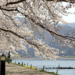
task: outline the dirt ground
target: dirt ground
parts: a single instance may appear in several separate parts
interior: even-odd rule
[[[37,70],[35,70],[28,68],[22,67],[17,65],[11,64],[6,63],[6,75],[52,75],[54,74],[50,74],[43,72],[41,72]]]

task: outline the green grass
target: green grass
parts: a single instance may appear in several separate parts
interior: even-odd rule
[[[19,57],[21,56],[17,54],[13,54],[14,56]]]
[[[36,68],[32,66],[33,67],[25,65],[21,65],[14,63],[9,63],[12,64],[24,67],[31,69],[32,69],[43,72],[50,74],[58,75],[60,74],[56,74],[55,72],[47,72],[42,69],[41,70]]]
[[[51,72],[51,74],[55,74],[55,72]]]

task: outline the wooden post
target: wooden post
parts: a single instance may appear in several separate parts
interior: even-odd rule
[[[28,62],[27,65],[28,67]]]
[[[1,68],[0,66],[1,72],[0,70],[0,75],[5,75],[5,55],[3,53],[0,58],[1,64]]]
[[[58,74],[58,70],[57,68],[56,74]]]
[[[37,70],[37,65],[36,68]]]
[[[22,64],[23,66],[23,61]]]
[[[46,66],[43,66],[43,72],[45,67]]]
[[[20,62],[17,63],[20,65]]]
[[[1,59],[0,61],[0,75],[1,75]]]
[[[30,67],[31,69],[32,67],[32,63]]]

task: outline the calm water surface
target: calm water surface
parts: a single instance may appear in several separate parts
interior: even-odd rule
[[[69,59],[65,60],[67,59],[62,59],[54,61],[47,60],[39,59],[16,59],[11,62],[15,63],[15,60],[17,64],[18,62],[23,63],[21,62],[25,63],[27,66],[27,62],[29,66],[32,64],[34,66],[41,69],[42,68],[44,67],[42,66],[49,67],[58,67],[60,64],[60,67],[75,67],[75,60]],[[75,75],[75,69],[59,69],[58,72],[58,74],[65,75]],[[54,69],[45,69],[45,71],[52,72],[52,71],[56,72],[58,70]]]

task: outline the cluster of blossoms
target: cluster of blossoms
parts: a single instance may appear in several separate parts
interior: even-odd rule
[[[64,46],[66,43],[66,45],[71,47],[72,45],[74,48],[75,44],[74,40],[70,40],[72,39],[72,37],[70,36],[71,39],[70,39],[63,35],[59,32],[62,27],[59,24],[60,21],[66,24],[69,24],[62,19],[62,15],[68,15],[67,11],[64,8],[62,4],[63,3],[58,2],[54,2],[52,1],[48,2],[45,0],[46,1],[40,0],[12,0],[14,1],[8,0],[1,0],[0,7],[0,20],[1,18],[0,23],[0,51],[2,52],[6,52],[11,51],[13,53],[17,53],[17,51],[22,50],[26,51],[27,54],[27,50],[26,46],[29,45],[29,47],[33,47],[36,51],[35,52],[35,56],[39,55],[46,59],[54,60],[58,57],[59,51],[58,49],[50,47],[47,43],[42,41],[44,40],[39,39],[38,36],[39,35],[42,36],[51,35],[56,39],[58,43],[64,43]],[[18,13],[19,14],[23,17],[21,17],[22,22],[21,22],[15,17]],[[42,34],[46,32],[47,32],[50,34]],[[75,36],[73,36],[74,39]],[[73,45],[70,44],[73,43]],[[38,35],[36,35],[37,33]]]

